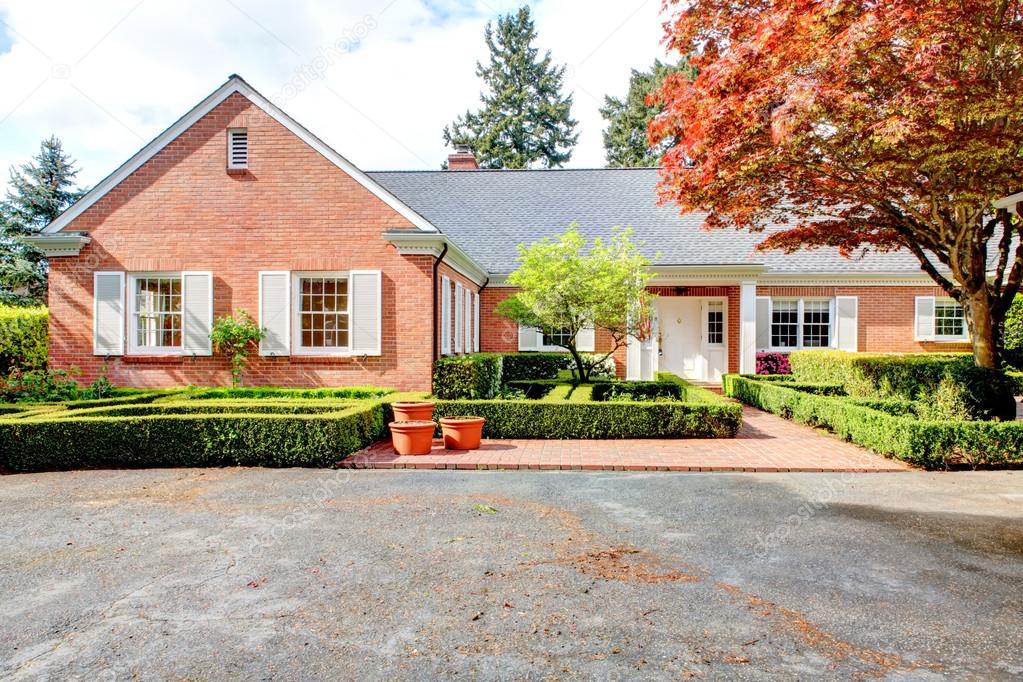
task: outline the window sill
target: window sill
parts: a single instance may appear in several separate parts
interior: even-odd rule
[[[125,355],[121,357],[123,361],[130,364],[179,364],[186,359],[192,358],[194,356],[179,354],[167,354],[147,355],[142,354],[138,355]]]

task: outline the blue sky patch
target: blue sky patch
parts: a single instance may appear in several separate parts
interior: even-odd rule
[[[6,23],[6,15],[0,14],[0,55],[10,52],[13,43],[13,39],[8,30]]]

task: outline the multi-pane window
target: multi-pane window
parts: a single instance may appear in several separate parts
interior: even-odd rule
[[[552,329],[544,330],[543,335],[543,346],[548,347],[563,347],[569,344],[572,339],[572,335],[569,329],[560,328],[562,329]]]
[[[722,345],[724,342],[724,306],[723,302],[708,302],[707,321],[707,343],[711,345]]]
[[[799,301],[791,300],[777,300],[772,302],[771,317],[771,347],[776,348],[798,348],[799,318]]]
[[[180,276],[146,276],[134,278],[133,303],[132,309],[134,342],[136,349],[161,350],[181,349],[182,345],[182,288]]]
[[[344,351],[349,348],[349,292],[348,279],[343,276],[303,276],[298,277],[298,311],[301,348],[307,349]]]
[[[934,307],[934,333],[936,337],[961,338],[966,337],[966,331],[964,311],[961,305],[951,300],[936,300]]]
[[[803,308],[802,346],[809,348],[821,348],[830,346],[830,301],[803,301]]]

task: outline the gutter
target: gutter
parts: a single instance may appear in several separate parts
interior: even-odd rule
[[[437,324],[439,304],[438,295],[438,278],[439,268],[448,251],[449,247],[446,241],[442,250],[435,260],[432,267],[432,290],[433,308],[432,313],[433,323],[432,328],[432,357],[435,362],[439,358],[438,326]]]

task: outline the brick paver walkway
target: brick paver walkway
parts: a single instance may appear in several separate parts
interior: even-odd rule
[[[830,435],[750,407],[744,407],[744,425],[735,439],[623,440],[485,440],[479,450],[466,452],[448,451],[436,440],[432,454],[421,456],[402,456],[395,454],[388,441],[377,443],[345,460],[341,465],[353,468],[493,469],[580,469],[584,470],[671,471],[840,472],[848,471],[885,472],[910,470],[906,464],[882,457]]]

